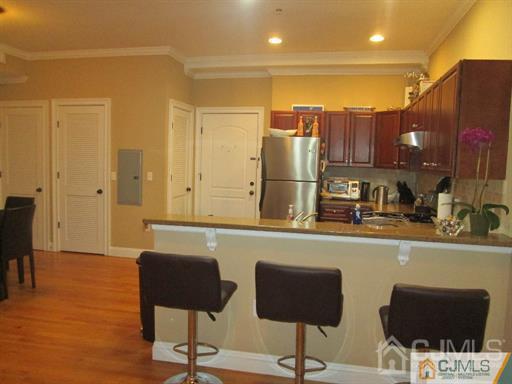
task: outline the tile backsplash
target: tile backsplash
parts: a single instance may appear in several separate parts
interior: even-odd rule
[[[389,188],[389,201],[398,201],[398,196],[396,184],[397,181],[405,181],[415,195],[416,193],[416,174],[412,172],[407,171],[387,169],[339,167],[328,166],[324,174],[324,177],[346,177],[370,182],[370,193],[377,185],[387,185]],[[373,200],[372,195],[369,200]]]
[[[507,204],[506,193],[506,185],[504,180],[489,180],[483,199],[485,203]],[[452,189],[454,198],[458,199],[463,202],[471,203],[474,195],[475,179],[454,179]],[[440,178],[440,175],[425,174],[421,173],[417,175],[417,188],[419,192],[424,193],[435,189],[435,187]],[[510,218],[503,213],[502,209],[496,212],[499,214],[501,221],[501,225],[498,231],[505,233],[510,233],[511,227]],[[482,181],[480,181],[480,186],[482,185]]]

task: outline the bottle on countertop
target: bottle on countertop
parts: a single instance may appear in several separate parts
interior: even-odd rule
[[[300,116],[299,119],[299,123],[298,121],[296,136],[300,136],[300,137],[304,136],[304,127],[303,116]]]
[[[289,204],[288,209],[287,220],[289,221],[293,221],[294,219],[294,205]]]
[[[355,207],[354,211],[352,213],[352,223],[357,225],[362,224],[362,221],[361,208],[360,204],[356,204]]]
[[[314,121],[312,127],[312,137],[318,137],[320,136],[319,129],[318,117],[316,116],[314,116]]]

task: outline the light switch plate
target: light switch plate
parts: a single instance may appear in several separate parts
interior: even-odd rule
[[[148,171],[147,174],[147,178],[146,176],[147,181],[153,181],[153,173],[152,171]]]
[[[112,171],[111,174],[111,181],[116,181],[117,179],[117,173],[114,171]]]

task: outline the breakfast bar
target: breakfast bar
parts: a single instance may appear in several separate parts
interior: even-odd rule
[[[297,265],[340,268],[343,275],[344,308],[341,324],[336,328],[326,328],[327,339],[313,327],[307,329],[308,353],[330,363],[326,371],[310,376],[311,380],[339,383],[340,377],[353,382],[361,382],[361,377],[374,383],[389,382],[378,370],[380,360],[377,350],[385,344],[378,312],[381,306],[388,303],[393,285],[398,283],[457,288],[482,288],[489,292],[491,300],[485,339],[502,341],[510,337],[510,316],[502,309],[510,307],[512,238],[499,234],[491,234],[487,237],[477,237],[465,232],[456,237],[440,236],[432,224],[401,222],[390,225],[356,225],[333,222],[312,222],[301,223],[270,219],[242,219],[215,217],[170,215],[165,217],[144,219],[144,223],[153,229],[155,250],[169,253],[212,256],[218,260],[222,277],[237,282],[238,290],[215,323],[211,323],[206,314],[199,314],[199,337],[201,341],[218,346],[221,351],[217,356],[198,360],[204,365],[287,377],[287,372],[275,365],[276,358],[294,351],[294,325],[260,320],[255,313],[255,295],[254,268],[258,260]],[[155,340],[152,357],[157,360],[184,362],[183,357],[173,352],[171,346],[184,340],[182,331],[186,326],[186,312],[157,307],[155,311]],[[399,376],[401,367],[395,365],[392,373],[399,378],[407,378]],[[510,349],[510,344],[503,344],[502,349]]]

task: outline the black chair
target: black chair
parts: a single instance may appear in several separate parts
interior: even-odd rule
[[[5,298],[8,298],[7,276],[6,275],[8,261],[16,259],[18,263],[18,279],[20,284],[24,282],[23,256],[29,256],[32,285],[33,289],[36,287],[35,276],[35,267],[32,242],[32,228],[35,209],[35,205],[31,205],[14,208],[5,208],[0,225],[0,266],[2,270],[2,276]]]
[[[33,205],[35,200],[33,197],[7,196],[5,204],[5,208],[14,208]]]
[[[186,354],[188,358],[188,367],[187,372],[170,378],[164,382],[170,384],[186,383],[191,384],[217,384],[222,383],[217,377],[205,373],[197,372],[197,357],[216,354],[219,350],[215,347],[207,344],[197,342],[197,311],[207,312],[211,319],[215,320],[212,312],[218,313],[222,311],[237,288],[237,284],[231,281],[221,280],[217,260],[211,257],[185,256],[152,252],[143,252],[139,258],[141,278],[141,289],[145,301],[153,305],[186,310],[188,311],[188,342],[176,345],[173,349],[179,353]],[[201,345],[212,348],[214,352],[197,353],[197,345]],[[188,346],[186,353],[182,349],[184,345]]]
[[[5,209],[10,208],[14,208],[26,206],[34,205],[35,199],[34,197],[11,196],[7,196],[4,207]],[[18,270],[22,269],[23,271],[24,267],[23,259],[19,259],[17,260],[18,266]],[[7,270],[9,270],[9,264],[7,264]],[[1,219],[1,215],[3,215],[3,210],[0,216],[0,221]]]
[[[342,284],[342,275],[340,269],[304,267],[283,265],[262,261],[256,263],[256,300],[257,314],[259,318],[282,322],[296,323],[296,354],[279,358],[278,363],[281,367],[295,371],[295,384],[303,384],[305,373],[324,370],[327,366],[324,362],[316,358],[305,355],[305,324],[317,326],[326,337],[326,333],[319,327],[324,326],[337,327],[341,321],[343,305]],[[306,358],[318,363],[319,367],[305,369]],[[295,366],[287,365],[284,361],[295,357]]]
[[[489,293],[485,290],[479,289],[459,289],[426,287],[402,284],[396,284],[393,288],[390,305],[380,307],[379,312],[384,333],[386,339],[393,338],[405,348],[414,348],[418,350],[427,351],[432,349],[447,352],[480,352],[483,346],[486,324],[490,301]]]

